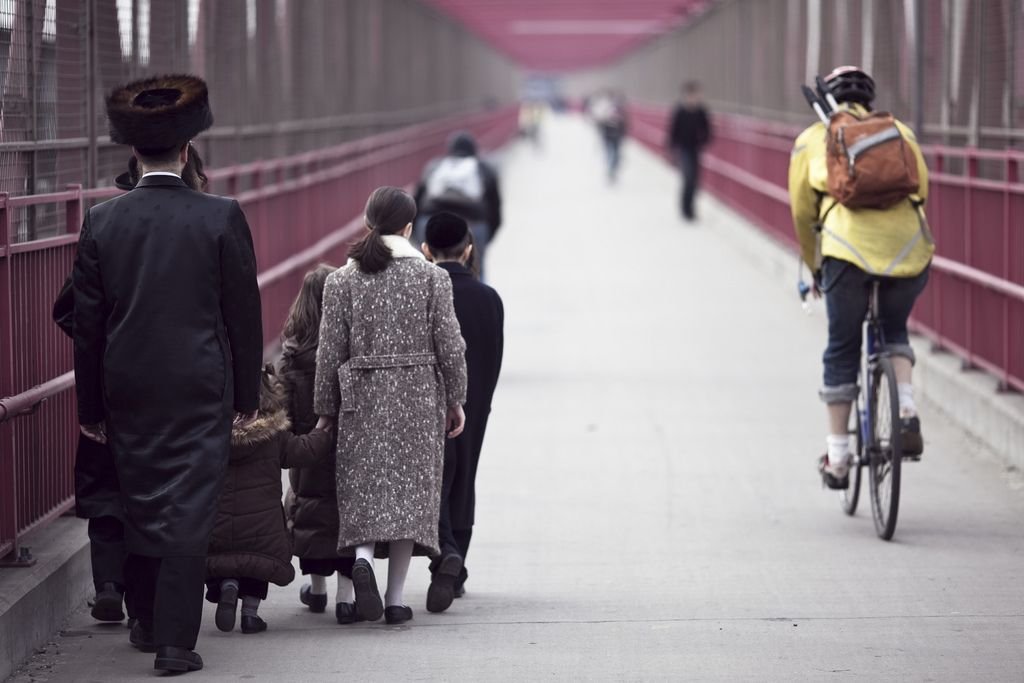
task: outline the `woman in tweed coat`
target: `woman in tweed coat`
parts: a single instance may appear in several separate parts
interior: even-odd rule
[[[340,520],[338,552],[356,554],[353,572],[357,615],[371,622],[384,615],[388,623],[401,623],[412,618],[412,611],[402,603],[403,585],[415,544],[428,553],[438,553],[438,521],[443,472],[444,438],[455,438],[463,429],[467,380],[463,341],[453,306],[451,281],[446,272],[426,261],[408,241],[417,207],[410,196],[398,188],[384,187],[373,192],[364,212],[368,234],[351,249],[349,263],[328,277],[325,286],[313,405],[322,422],[338,420],[337,487]],[[385,611],[377,587],[372,565],[376,543],[388,543],[389,567]]]

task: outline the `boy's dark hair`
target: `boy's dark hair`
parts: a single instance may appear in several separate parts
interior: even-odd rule
[[[365,211],[365,223],[369,233],[350,247],[349,256],[356,261],[362,271],[366,273],[376,273],[384,270],[393,259],[392,251],[383,241],[382,237],[399,233],[414,220],[417,211],[415,202],[411,196],[400,188],[385,186],[375,190],[368,199]]]
[[[326,264],[321,264],[305,275],[301,289],[291,308],[283,330],[283,337],[288,340],[292,340],[299,349],[309,348],[318,344],[319,327],[322,315],[322,298],[326,279],[336,268]]]
[[[685,94],[693,94],[701,92],[701,86],[699,81],[695,80],[689,80],[683,83],[682,89]]]

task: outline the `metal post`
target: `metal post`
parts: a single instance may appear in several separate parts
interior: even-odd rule
[[[86,182],[88,187],[97,187],[98,149],[96,111],[97,107],[96,94],[97,72],[99,63],[97,51],[96,24],[96,0],[86,0],[86,78],[87,82],[86,105],[86,134],[88,139],[87,154],[87,171]]]
[[[914,22],[914,70],[912,102],[914,114],[914,127],[916,135],[920,138],[924,133],[924,73],[925,69],[924,52],[924,40],[925,32],[924,9],[922,0],[913,0]]]
[[[0,279],[0,341],[3,349],[0,353],[0,397],[5,397],[13,394],[13,363],[12,284],[10,247],[11,243],[11,219],[7,193],[0,193]],[[0,563],[15,562],[18,556],[17,535],[17,492],[15,473],[13,427],[8,420],[0,423]],[[3,553],[4,548],[9,552]]]

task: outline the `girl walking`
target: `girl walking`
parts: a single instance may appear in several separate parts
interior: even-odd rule
[[[370,196],[365,211],[367,234],[351,248],[351,262],[326,278],[313,404],[323,426],[337,421],[337,496],[340,521],[338,551],[356,556],[353,571],[356,613],[369,622],[384,616],[390,625],[411,620],[413,611],[403,603],[404,584],[412,553],[437,555],[439,507],[442,488],[444,440],[461,434],[465,418],[462,408],[466,395],[465,345],[453,307],[451,280],[446,272],[428,262],[408,241],[417,209],[412,198],[399,188],[381,187]],[[378,590],[373,565],[377,545],[390,558],[384,607]]]
[[[337,546],[339,526],[335,479],[335,457],[328,457],[309,467],[292,468],[289,473],[291,489],[287,498],[286,509],[293,542],[293,553],[300,558],[300,570],[312,580],[300,588],[299,599],[314,613],[323,613],[327,605],[327,578],[337,573],[337,589],[335,601],[335,617],[339,624],[351,624],[357,620],[351,576],[354,557],[338,556]],[[281,374],[288,396],[288,413],[292,423],[292,432],[297,435],[309,433],[318,420],[313,408],[313,391],[324,285],[328,275],[336,270],[333,266],[321,265],[305,275],[301,290],[292,307],[284,328]]]
[[[260,602],[267,597],[269,582],[284,586],[293,581],[292,548],[285,524],[281,501],[281,468],[311,466],[330,458],[332,438],[328,431],[314,430],[302,437],[291,434],[284,390],[271,365],[266,365],[262,371],[258,416],[253,422],[233,427],[228,472],[221,495],[207,557],[207,599],[218,604],[215,620],[218,630],[231,631],[235,626],[238,597],[242,598],[241,631],[248,634],[264,631],[268,626],[257,614]]]

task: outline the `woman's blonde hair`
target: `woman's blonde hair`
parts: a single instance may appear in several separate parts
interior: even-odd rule
[[[305,275],[301,289],[291,308],[283,330],[283,337],[287,340],[291,340],[298,348],[302,349],[317,345],[321,318],[323,293],[326,279],[336,268],[326,264],[321,264]]]

